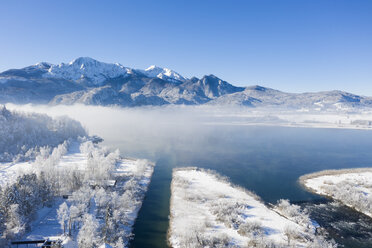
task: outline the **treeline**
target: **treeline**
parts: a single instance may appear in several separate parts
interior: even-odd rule
[[[21,113],[10,111],[4,106],[0,106],[0,162],[8,162],[16,160],[33,159],[39,151],[40,147],[47,146],[54,147],[70,138],[74,138],[86,136],[86,132],[80,123],[67,117],[62,117],[54,119],[46,115],[31,113]]]

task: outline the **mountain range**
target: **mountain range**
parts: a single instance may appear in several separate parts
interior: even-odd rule
[[[308,108],[317,109],[340,109],[358,107],[372,107],[372,97],[361,96],[341,91],[330,91],[311,93],[288,93],[260,86],[237,87],[213,75],[207,75],[200,78],[187,78],[172,70],[155,66],[142,70],[129,68],[117,63],[103,63],[88,57],[80,57],[68,63],[63,63],[56,65],[44,62],[20,69],[11,69],[0,73],[0,103],[8,103],[70,104],[79,103],[91,105],[116,105],[130,107],[148,105],[165,105],[170,104],[199,105],[203,104],[210,105],[264,107]]]

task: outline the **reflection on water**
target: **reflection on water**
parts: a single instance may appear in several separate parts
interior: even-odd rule
[[[166,234],[168,225],[170,185],[172,168],[183,166],[195,166],[213,169],[230,178],[232,182],[255,192],[265,201],[274,203],[281,198],[286,198],[292,201],[313,201],[321,198],[305,191],[297,184],[298,176],[320,170],[372,166],[372,132],[355,130],[317,129],[261,127],[203,126],[193,132],[177,132],[173,129],[168,135],[152,134],[150,138],[138,131],[138,140],[125,138],[126,130],[120,135],[110,136],[101,135],[106,139],[106,144],[119,147],[123,154],[130,156],[146,157],[156,161],[155,171],[146,197],[135,226],[135,237],[131,247],[166,247]],[[358,247],[368,247],[367,243],[370,238],[366,233],[371,233],[372,221],[359,216],[343,222],[345,216],[350,216],[350,211],[344,208],[331,205],[313,205],[307,205],[312,211],[312,217],[328,230],[335,239],[347,247],[356,247],[362,243],[366,244]]]

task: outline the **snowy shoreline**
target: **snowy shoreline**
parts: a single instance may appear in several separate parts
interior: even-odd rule
[[[299,184],[308,191],[340,202],[345,205],[355,210],[372,218],[372,168],[356,168],[354,169],[326,170],[304,175],[299,178]]]
[[[261,127],[259,126],[266,127],[283,127],[294,128],[327,129],[332,129],[353,130],[372,130],[372,126],[365,126],[347,125],[343,125],[328,123],[318,123],[314,124],[310,123],[275,123],[253,122],[239,122],[233,123],[235,122],[228,123],[211,122],[207,123],[202,123],[205,125],[218,126],[256,126]]]
[[[182,247],[242,247],[260,245],[275,247],[285,247],[289,246],[302,247],[313,245],[312,247],[335,247],[321,236],[316,235],[316,228],[312,223],[309,217],[297,206],[289,204],[287,200],[282,200],[273,208],[267,207],[258,196],[247,190],[232,184],[225,178],[212,171],[191,167],[174,169],[171,187],[170,214],[170,223],[167,236],[168,245],[175,248]]]

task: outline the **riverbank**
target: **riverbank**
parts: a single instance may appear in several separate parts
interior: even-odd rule
[[[313,193],[321,195],[338,201],[345,205],[354,209],[372,218],[372,168],[357,168],[355,169],[331,170],[326,170],[301,176],[299,179],[299,183],[307,190]]]
[[[282,200],[273,209],[267,206],[253,193],[232,184],[225,178],[212,171],[190,167],[174,169],[171,187],[171,194],[170,225],[168,233],[168,240],[171,247],[196,247],[201,246],[218,247],[222,246],[241,247],[259,245],[281,247],[291,246],[298,247],[305,247],[309,245],[316,247],[332,247],[332,245],[319,236],[315,235],[315,228],[308,217],[298,206],[292,205],[287,201]]]

